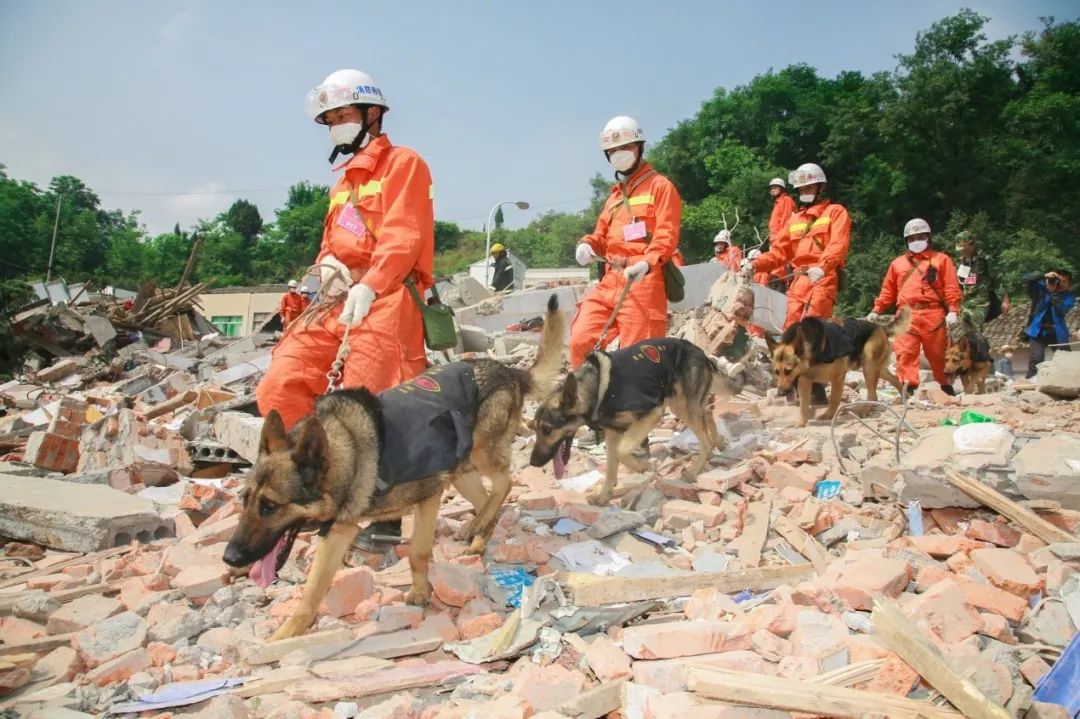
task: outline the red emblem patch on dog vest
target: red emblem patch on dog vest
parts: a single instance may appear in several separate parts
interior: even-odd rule
[[[641,348],[641,353],[651,361],[657,364],[661,362],[660,352],[654,345],[644,345]]]
[[[421,389],[432,392],[437,392],[441,391],[441,388],[437,381],[428,376],[421,376],[411,380],[410,383]]]

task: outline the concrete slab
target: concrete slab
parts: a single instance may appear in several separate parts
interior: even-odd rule
[[[1052,360],[1039,365],[1036,382],[1041,392],[1055,398],[1065,400],[1072,400],[1080,397],[1080,352],[1059,352],[1054,353]]]
[[[706,302],[713,283],[727,272],[726,268],[716,263],[700,263],[681,268],[686,281],[685,297],[682,302],[669,304],[669,311],[676,312],[690,310],[700,306]],[[760,285],[752,285],[755,299],[755,309],[751,319],[753,323],[773,333],[780,333],[786,315],[787,299],[785,295]]]
[[[1028,499],[1048,499],[1057,501],[1069,510],[1080,510],[1080,484],[1077,480],[1080,464],[1080,437],[1072,434],[1060,434],[1042,438],[1024,445],[1016,455],[1013,461],[1016,474],[1016,487]]]
[[[63,550],[85,553],[127,544],[137,540],[146,542],[173,536],[173,522],[158,515],[152,502],[100,485],[85,485],[49,479],[0,475],[0,535]]]
[[[568,324],[577,308],[579,285],[550,289],[523,292],[497,297],[482,303],[456,310],[455,317],[459,325],[472,325],[488,331],[506,330],[507,326],[525,319],[544,315],[549,297],[553,292],[558,295],[560,309],[566,313]]]
[[[258,457],[259,441],[264,420],[242,412],[234,412],[229,411],[219,413],[214,419],[214,433],[217,440],[234,451],[249,462],[254,463]]]

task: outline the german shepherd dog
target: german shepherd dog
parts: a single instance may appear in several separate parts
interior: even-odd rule
[[[286,560],[299,530],[319,528],[322,534],[298,609],[270,639],[276,640],[298,635],[310,626],[334,576],[358,532],[358,521],[379,521],[401,517],[413,508],[415,520],[409,556],[412,584],[406,603],[423,606],[432,595],[428,575],[439,506],[446,483],[450,483],[477,508],[476,516],[461,534],[473,540],[469,552],[482,554],[512,483],[509,471],[512,447],[527,394],[540,397],[550,391],[563,364],[565,317],[551,295],[537,359],[529,370],[514,369],[494,360],[481,359],[444,366],[469,365],[475,384],[476,406],[462,409],[475,419],[468,454],[433,475],[387,485],[380,473],[380,460],[389,440],[384,431],[385,401],[364,388],[336,391],[319,398],[313,414],[302,419],[287,433],[276,410],[266,416],[256,464],[241,495],[242,513],[237,529],[224,553],[224,562],[235,567],[253,565],[248,575],[261,584],[269,584]],[[410,383],[430,390],[436,369],[390,391],[407,390]],[[491,480],[492,493],[486,491],[480,474]],[[416,394],[406,394],[406,411]],[[412,438],[396,437],[398,446]]]
[[[829,404],[818,419],[832,419],[840,405],[846,372],[862,368],[869,401],[877,401],[877,383],[882,377],[902,393],[900,381],[887,367],[892,353],[890,339],[906,332],[910,324],[910,309],[905,307],[886,325],[855,319],[825,319],[809,317],[788,327],[778,341],[767,335],[766,340],[772,355],[772,366],[777,376],[779,392],[787,393],[797,381],[800,406],[799,427],[805,427],[810,418],[810,402],[811,386],[816,383],[830,383]]]
[[[961,379],[965,394],[984,394],[986,390],[986,379],[992,369],[993,361],[987,340],[973,327],[968,325],[963,336],[955,342],[950,341],[945,354],[945,373],[951,377],[958,375]]]
[[[610,502],[617,479],[619,462],[636,472],[646,471],[649,465],[631,454],[662,418],[666,406],[697,436],[700,450],[692,466],[683,473],[684,480],[693,481],[704,466],[713,450],[724,446],[708,406],[710,396],[723,390],[722,379],[716,367],[703,350],[684,339],[661,338],[642,342],[614,352],[594,351],[577,370],[567,376],[562,386],[542,402],[535,415],[536,441],[530,460],[531,465],[540,467],[553,460],[556,478],[562,478],[575,432],[584,425],[604,431],[607,452],[606,475],[602,484],[589,492],[588,501],[596,506]]]

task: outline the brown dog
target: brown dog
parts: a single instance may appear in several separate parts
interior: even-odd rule
[[[527,394],[540,397],[548,392],[563,364],[565,319],[554,294],[549,303],[538,356],[531,370],[519,370],[489,359],[455,363],[437,368],[376,396],[364,389],[336,391],[318,399],[314,414],[303,419],[287,434],[276,410],[266,416],[257,462],[242,493],[243,509],[238,528],[223,554],[225,563],[237,567],[252,565],[249,576],[259,584],[268,585],[287,558],[299,530],[318,527],[322,536],[297,610],[273,636],[274,641],[306,631],[359,529],[357,522],[394,519],[413,509],[415,520],[409,558],[413,585],[405,601],[413,606],[426,603],[432,591],[427,577],[442,492],[449,481],[476,507],[478,513],[462,534],[473,541],[469,551],[482,554],[512,483],[509,471],[512,447]],[[491,480],[492,493],[486,491],[480,474]]]
[[[987,340],[973,328],[969,327],[964,336],[954,343],[950,342],[945,354],[945,371],[948,376],[960,376],[966,394],[984,394],[986,390],[986,379],[991,372],[993,361]]]
[[[829,406],[818,419],[832,419],[840,405],[846,372],[861,368],[864,374],[868,400],[875,401],[878,381],[884,379],[902,392],[899,380],[888,368],[891,351],[890,339],[906,331],[910,323],[910,309],[905,307],[888,325],[881,325],[863,320],[807,318],[790,326],[777,342],[767,335],[766,340],[772,355],[772,366],[777,375],[779,392],[786,393],[797,383],[800,403],[800,427],[805,427],[810,418],[810,395],[812,383],[830,383]]]

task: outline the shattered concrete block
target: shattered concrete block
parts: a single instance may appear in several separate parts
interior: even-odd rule
[[[1023,445],[1013,459],[1017,488],[1027,499],[1042,499],[1058,501],[1065,509],[1080,510],[1080,482],[1076,481],[1076,471],[1065,460],[1080,457],[1080,437],[1069,434],[1054,434]],[[1062,356],[1071,353],[1058,353]]]
[[[258,457],[259,441],[264,420],[260,417],[255,417],[246,413],[229,411],[217,414],[214,423],[214,433],[217,440],[231,449],[248,461],[254,463]]]
[[[49,634],[60,634],[80,631],[119,613],[124,609],[123,604],[118,600],[104,596],[91,594],[79,597],[58,609],[48,618],[47,627]]]
[[[459,341],[464,352],[478,352],[483,353],[487,352],[490,347],[489,337],[483,328],[472,325],[458,325]]]
[[[1071,352],[1056,352],[1051,360],[1044,362],[1038,366],[1036,381],[1040,392],[1056,399],[1069,400],[1080,398],[1080,357]]]
[[[151,661],[145,649],[139,648],[110,660],[104,662],[86,674],[85,679],[91,683],[102,686],[128,680],[135,674],[151,667]]]
[[[140,648],[145,642],[148,630],[147,622],[133,612],[124,612],[88,628],[77,634],[72,641],[72,646],[78,653],[85,666],[92,668]]]
[[[69,551],[88,553],[137,541],[146,542],[173,536],[173,522],[158,515],[153,502],[99,485],[83,485],[42,478],[31,478],[0,475],[0,535],[35,542],[46,546]]]

